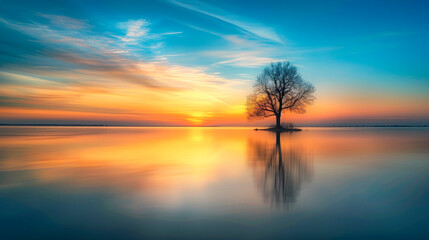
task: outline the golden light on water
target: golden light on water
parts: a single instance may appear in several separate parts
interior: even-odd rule
[[[122,191],[123,187],[134,193],[140,188],[148,188],[158,191],[182,191],[179,189],[191,187],[200,188],[220,179],[226,180],[238,177],[252,179],[253,170],[249,166],[249,159],[260,159],[276,147],[276,135],[268,132],[254,131],[250,128],[181,128],[87,127],[80,128],[66,127],[26,127],[10,130],[2,127],[3,131],[13,131],[13,136],[0,138],[0,145],[4,153],[0,167],[1,171],[32,171],[31,177],[36,181],[61,182],[82,187],[103,186]],[[425,146],[422,139],[406,135],[399,139],[391,139],[389,134],[375,135],[371,133],[358,135],[341,129],[328,131],[314,128],[310,131],[294,134],[284,134],[281,138],[281,146],[286,158],[289,153],[300,154],[300,159],[310,159],[310,155],[318,154],[318,164],[337,164],[342,162],[342,156],[352,156],[356,161],[349,160],[348,164],[375,167],[379,162],[366,160],[359,157],[374,154],[390,149],[392,144],[396,146],[392,154],[408,149],[419,149]],[[259,147],[266,153],[260,156],[252,152]],[[197,114],[193,117],[205,116]],[[24,136],[19,134],[25,132]]]

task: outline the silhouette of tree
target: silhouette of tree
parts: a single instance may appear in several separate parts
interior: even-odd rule
[[[282,112],[286,110],[297,113],[305,113],[307,106],[313,103],[315,98],[313,94],[315,90],[314,86],[310,83],[303,80],[294,65],[289,62],[280,61],[278,62],[272,63],[265,67],[262,73],[258,76],[252,92],[247,98],[247,115],[249,119],[260,119],[272,116],[276,116],[276,129],[282,128],[280,123],[281,121]]]
[[[288,148],[282,149],[280,132],[276,132],[276,140],[275,145],[269,142],[260,140],[254,141],[249,140],[248,144],[249,148],[249,160],[254,170],[257,183],[265,200],[270,201],[273,206],[289,209],[295,201],[301,188],[302,182],[311,178],[312,173],[311,162],[307,155],[303,152],[301,148],[291,145]]]

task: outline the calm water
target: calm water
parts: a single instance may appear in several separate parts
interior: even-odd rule
[[[92,127],[0,127],[0,239],[173,239],[309,239],[369,239],[373,238],[404,239],[429,239],[429,128],[307,128],[301,132],[281,135],[247,128],[162,128]]]

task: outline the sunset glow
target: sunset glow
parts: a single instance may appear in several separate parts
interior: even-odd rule
[[[429,1],[399,0],[120,0],[0,0],[0,240],[42,239],[201,240],[363,239],[429,239],[429,34]]]
[[[296,64],[304,79],[315,84],[317,100],[306,115],[286,114],[283,121],[306,125],[345,123],[427,123],[429,118],[429,73],[426,68],[428,45],[417,44],[428,38],[424,23],[418,20],[419,12],[413,17],[402,18],[400,5],[393,5],[383,19],[401,18],[403,23],[371,21],[380,17],[371,14],[352,30],[344,27],[354,19],[344,18],[344,23],[328,27],[333,30],[329,35],[321,33],[310,41],[307,37],[326,27],[334,19],[326,17],[316,26],[309,20],[297,19],[294,26],[288,26],[289,13],[270,18],[276,10],[263,6],[260,14],[244,11],[238,3],[210,4],[209,3],[167,0],[141,4],[143,8],[130,5],[119,9],[112,2],[99,7],[103,11],[95,11],[95,3],[86,2],[63,3],[56,7],[42,0],[38,9],[32,9],[31,3],[25,4],[4,3],[1,10],[0,27],[2,34],[0,69],[0,124],[96,124],[119,125],[186,126],[250,126],[271,123],[272,119],[261,121],[248,121],[245,116],[245,102],[257,75],[267,63],[277,60],[288,60]],[[302,15],[316,17],[324,11],[308,9]],[[292,11],[300,6],[288,5],[287,11]],[[17,14],[9,14],[19,8],[24,10]],[[374,29],[365,29],[370,21]]]

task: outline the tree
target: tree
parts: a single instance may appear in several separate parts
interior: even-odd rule
[[[306,107],[314,102],[315,98],[313,94],[315,90],[314,86],[310,83],[303,80],[294,65],[289,62],[279,61],[270,64],[266,66],[261,74],[257,76],[257,79],[252,92],[247,98],[247,115],[249,119],[260,119],[275,116],[276,118],[276,129],[281,129],[281,119],[282,113],[284,110],[297,113],[306,113]]]

